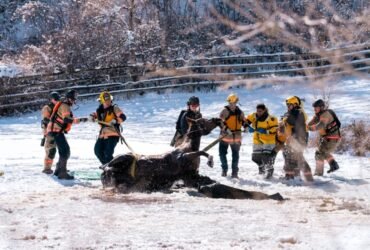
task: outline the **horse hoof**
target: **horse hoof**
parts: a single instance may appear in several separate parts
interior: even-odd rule
[[[213,168],[214,164],[213,156],[211,155],[209,155],[208,158],[207,165],[211,168]]]

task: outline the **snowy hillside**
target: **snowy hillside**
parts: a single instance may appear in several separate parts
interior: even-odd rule
[[[370,157],[356,157],[348,155],[335,155],[340,167],[336,173],[315,179],[314,185],[306,185],[298,180],[283,183],[279,178],[282,174],[283,158],[280,152],[277,158],[273,180],[265,180],[258,176],[257,166],[251,161],[252,137],[248,134],[244,135],[239,168],[239,180],[222,177],[217,145],[209,151],[215,157],[215,168],[206,167],[206,160],[202,159],[200,172],[224,184],[243,189],[260,191],[270,194],[280,192],[287,200],[283,202],[268,200],[264,201],[211,199],[193,196],[182,190],[170,194],[158,193],[147,194],[133,193],[127,195],[113,194],[103,190],[100,181],[75,180],[71,181],[61,181],[41,173],[44,154],[40,146],[41,132],[39,111],[19,117],[0,119],[0,169],[6,173],[0,177],[0,249],[229,249],[370,249]],[[140,154],[159,154],[171,149],[169,144],[175,131],[175,122],[179,113],[192,93],[174,93],[160,96],[153,94],[129,100],[116,99],[116,103],[123,109],[128,118],[123,127],[123,134],[132,148]],[[221,90],[217,92],[197,93],[201,101],[201,111],[204,117],[216,117],[224,106],[227,95],[233,91],[239,94],[242,109],[246,114],[253,112],[257,103],[263,102],[268,106],[270,113],[279,117],[286,111],[284,99],[291,94],[306,98],[306,111],[311,118],[313,111],[310,105],[321,92],[308,86],[281,85],[256,89]],[[335,110],[344,124],[356,119],[370,121],[370,81],[347,79],[330,87],[330,107]],[[93,150],[99,128],[93,122],[74,126],[67,136],[71,149],[71,157],[68,163],[68,170],[95,170],[100,166]],[[79,104],[79,108],[73,112],[77,116],[86,116],[97,108],[97,102],[91,101]],[[215,130],[211,135],[203,138],[201,148],[206,146],[218,136],[219,131]],[[304,155],[314,170],[314,148],[309,148]],[[114,155],[128,152],[126,146],[118,144]]]

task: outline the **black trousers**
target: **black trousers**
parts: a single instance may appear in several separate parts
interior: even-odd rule
[[[59,155],[59,159],[56,165],[56,169],[54,173],[56,175],[62,175],[66,173],[67,171],[67,160],[69,159],[70,155],[70,148],[64,133],[58,133],[52,132],[48,134],[51,138],[52,139],[54,139]]]
[[[94,150],[95,154],[99,160],[102,164],[103,165],[109,162],[113,159],[114,150],[119,140],[119,137],[117,136],[113,136],[111,137],[106,138],[108,139],[100,138],[98,139],[95,145]]]
[[[65,137],[64,133],[49,133],[49,135],[53,137],[55,141],[56,146],[59,154],[59,157],[65,159],[65,160],[69,159],[70,155],[70,148],[68,143]]]

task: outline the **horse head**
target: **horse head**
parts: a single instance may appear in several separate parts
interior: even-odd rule
[[[189,138],[195,138],[200,137],[204,135],[208,135],[211,131],[217,127],[222,127],[223,123],[221,119],[219,118],[215,118],[207,119],[203,118],[195,119],[187,118],[187,120],[190,125],[187,134]]]

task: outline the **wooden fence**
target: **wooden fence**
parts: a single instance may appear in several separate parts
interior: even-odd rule
[[[230,56],[192,59],[187,61],[183,60],[176,60],[154,64],[130,65],[96,69],[82,70],[71,73],[65,73],[46,75],[39,75],[16,77],[6,77],[0,78],[0,116],[9,115],[19,112],[29,111],[37,109],[48,102],[48,96],[51,91],[58,91],[63,94],[69,89],[77,89],[80,98],[87,98],[96,97],[101,91],[106,90],[124,95],[141,94],[150,91],[160,91],[170,88],[183,88],[190,90],[206,88],[211,89],[236,79],[242,83],[247,79],[253,79],[258,82],[265,80],[270,76],[281,77],[309,77],[313,75],[318,76],[325,74],[329,69],[333,69],[331,74],[344,74],[348,72],[342,70],[344,64],[333,64],[331,59],[326,56],[321,57],[314,53],[299,54],[289,53],[278,53],[280,54],[248,55]],[[340,60],[345,62],[346,66],[362,72],[368,73],[370,68],[370,50],[368,45],[361,45],[343,49]],[[335,49],[324,54],[335,54]],[[310,76],[306,72],[311,72]]]

